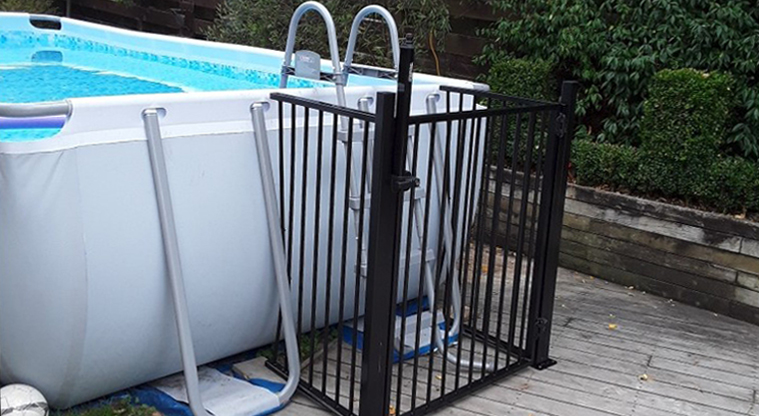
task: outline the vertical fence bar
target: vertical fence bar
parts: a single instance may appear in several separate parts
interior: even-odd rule
[[[560,103],[564,105],[554,123],[559,123],[559,126],[553,126],[554,134],[549,135],[545,165],[545,169],[539,221],[539,232],[535,265],[536,269],[535,280],[532,288],[528,337],[528,350],[534,368],[544,369],[556,363],[548,357],[558,267],[559,247],[562,227],[570,150],[575,128],[575,109],[579,82],[563,82]]]

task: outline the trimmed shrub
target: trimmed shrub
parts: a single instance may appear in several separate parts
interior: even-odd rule
[[[641,177],[642,190],[646,192],[660,192],[666,196],[682,197],[688,199],[705,197],[708,193],[709,168],[716,161],[725,136],[732,106],[731,90],[733,83],[731,76],[717,73],[710,74],[688,69],[678,70],[663,70],[655,75],[650,85],[649,96],[644,106],[644,114],[641,124],[641,150],[647,154],[646,162],[641,168]]]
[[[604,143],[596,143],[589,140],[578,140],[573,144],[572,162],[577,184],[596,187],[602,186],[614,191],[625,191],[652,197],[660,196],[664,193],[658,187],[668,183],[668,174],[672,173],[669,166],[660,164],[661,160],[656,158],[644,151],[630,146]],[[691,194],[675,193],[669,196],[681,199],[704,208],[708,208],[723,212],[759,211],[759,165],[746,159],[734,157],[725,157],[713,160],[711,164],[707,163],[698,166],[702,172],[689,183]],[[657,169],[664,169],[658,174],[652,174]]]
[[[711,165],[708,173],[709,177],[705,185],[702,199],[717,208],[723,211],[735,212],[743,210],[759,211],[759,165],[750,161],[740,158],[721,158]]]
[[[641,163],[641,152],[632,146],[603,143],[597,143],[587,140],[578,140],[573,143],[572,160],[577,182],[587,186],[607,186],[614,190],[627,190],[632,191],[638,189],[639,173],[639,167]]]
[[[492,91],[512,96],[532,98],[546,100],[556,100],[557,96],[556,82],[553,73],[553,67],[548,61],[524,59],[506,59],[493,64],[484,80],[490,86]]]
[[[730,75],[718,73],[707,73],[689,69],[663,70],[654,75],[649,88],[648,98],[645,102],[640,134],[643,148],[657,152],[668,157],[680,158],[693,154],[700,156],[710,156],[718,153],[727,131],[727,125],[734,102],[732,96],[733,81]]]

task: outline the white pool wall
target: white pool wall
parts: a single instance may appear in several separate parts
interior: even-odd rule
[[[273,342],[277,307],[266,221],[249,109],[252,103],[267,100],[268,91],[178,94],[72,99],[73,115],[58,136],[40,141],[0,144],[0,274],[0,379],[3,383],[24,382],[41,389],[53,407],[64,408],[181,370],[173,312],[168,287],[150,165],[141,113],[147,108],[159,107],[166,110],[161,122],[191,321],[198,362],[205,363]],[[337,322],[337,298],[339,279],[333,278],[333,305],[330,318],[323,317],[323,297],[318,309],[317,326]],[[266,114],[272,155],[278,154],[276,105]],[[425,97],[437,89],[431,86],[415,89],[413,112],[424,112]],[[333,89],[291,90],[295,94],[333,101]],[[350,88],[347,92],[349,104],[375,92],[376,88]],[[316,243],[326,247],[326,233],[306,239],[308,253]],[[356,259],[355,234],[351,223],[348,258]],[[351,295],[357,278],[349,272],[345,292]],[[409,291],[415,294],[419,270],[415,267]],[[338,178],[344,178],[345,156],[339,156]],[[352,296],[346,302],[346,318],[352,317]],[[336,218],[342,218],[342,203],[336,204]],[[305,299],[310,299],[310,280],[306,280]],[[341,264],[338,250],[333,253],[335,264]],[[434,230],[429,247],[437,247]],[[439,210],[433,203],[433,223]],[[322,230],[326,230],[326,216],[322,214]],[[318,279],[325,287],[323,268]],[[337,224],[336,235],[342,234],[342,224]],[[310,317],[305,316],[305,328],[310,328]]]

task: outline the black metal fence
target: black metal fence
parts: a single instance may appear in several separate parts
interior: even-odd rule
[[[544,368],[552,364],[548,356],[564,195],[576,92],[575,83],[564,84],[560,103],[551,103],[446,86],[427,98],[425,113],[412,115],[410,71],[413,52],[404,48],[397,94],[378,93],[373,114],[282,94],[271,95],[278,105],[279,129],[277,164],[282,229],[293,290],[297,293],[297,325],[304,362],[301,369],[287,369],[275,348],[272,366],[280,371],[301,371],[301,391],[339,415],[422,415],[528,366]],[[508,238],[502,243],[486,230],[505,220]]]

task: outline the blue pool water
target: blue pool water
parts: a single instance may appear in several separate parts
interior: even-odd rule
[[[169,85],[159,82],[87,69],[75,68],[56,64],[54,65],[29,65],[13,67],[0,68],[0,83],[5,87],[0,90],[0,102],[13,103],[24,103],[46,101],[55,101],[75,97],[108,96],[129,94],[183,92],[182,88]]]
[[[0,103],[24,103],[61,100],[69,98],[137,94],[172,93],[195,91],[212,91],[278,88],[280,77],[275,67],[256,66],[255,56],[251,56],[251,62],[242,63],[238,66],[154,54],[77,38],[58,33],[41,33],[18,31],[0,31]],[[49,137],[57,133],[56,129],[16,130],[0,129],[0,141],[21,141]],[[288,88],[330,87],[330,84],[292,77],[288,81]]]

